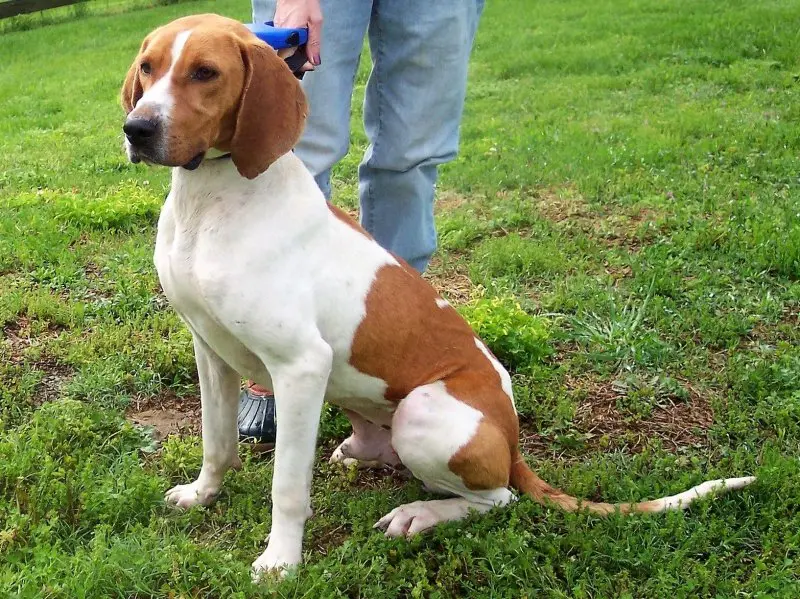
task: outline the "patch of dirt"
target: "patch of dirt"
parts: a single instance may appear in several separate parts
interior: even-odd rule
[[[575,193],[558,193],[554,190],[540,190],[535,197],[535,206],[542,217],[564,230],[578,230],[608,247],[625,247],[628,251],[635,252],[639,251],[643,243],[657,232],[656,224],[661,214],[652,208],[634,207],[605,207],[593,206]]]
[[[343,489],[347,488],[349,493],[354,494],[367,490],[398,491],[410,484],[422,484],[413,482],[413,477],[407,469],[397,470],[388,467],[377,469],[359,469],[355,474],[355,479],[340,482]],[[332,524],[314,532],[313,537],[315,550],[324,555],[337,548],[352,535],[352,527],[350,522],[343,520],[336,520]],[[333,472],[322,475],[329,477],[350,477],[349,473],[334,468]],[[318,521],[327,519],[324,511],[318,511],[314,514]],[[323,456],[329,456],[337,444],[333,444],[330,451],[323,452]],[[321,476],[317,471],[314,476]]]
[[[27,361],[32,371],[41,371],[43,375],[34,392],[33,404],[37,406],[46,402],[58,399],[61,388],[72,375],[72,369],[44,353],[37,359],[31,360],[25,356],[26,350],[42,345],[44,341],[57,337],[64,328],[49,322],[45,330],[35,334],[31,330],[31,320],[21,314],[14,322],[6,323],[1,330],[3,334],[0,342],[4,341],[10,351],[9,361],[13,364],[21,365]]]
[[[395,470],[390,468],[370,469],[360,469],[353,473],[335,466],[331,471],[324,465],[322,473],[315,469],[315,477],[324,477],[329,482],[334,476],[336,485],[341,489],[346,489],[347,494],[355,494],[368,490],[391,491],[398,491],[410,484],[421,484],[412,482],[412,476],[408,470]],[[326,521],[330,523],[314,530],[312,535],[314,550],[320,554],[325,555],[341,546],[346,540],[352,536],[352,525],[350,521],[328,518],[324,510],[315,510],[315,522]],[[338,444],[332,444],[330,448],[322,453],[324,461]]]
[[[111,300],[114,296],[112,292],[108,290],[100,288],[106,275],[105,269],[95,263],[90,261],[83,266],[85,280],[91,284],[86,290],[81,293],[81,299],[88,301],[106,301]],[[60,294],[66,301],[72,301],[74,291],[65,288]]]
[[[67,383],[72,376],[73,370],[69,367],[59,363],[55,359],[47,358],[35,362],[33,368],[44,373],[34,392],[34,404],[38,406],[46,402],[50,402],[59,399],[62,387]]]
[[[584,378],[579,379],[566,377],[567,387],[585,397],[577,408],[573,422],[577,436],[581,441],[583,449],[593,451],[624,450],[635,453],[640,452],[655,439],[659,439],[666,450],[677,452],[683,447],[703,447],[709,444],[707,432],[713,423],[714,414],[709,400],[684,381],[684,386],[689,392],[689,397],[685,400],[661,397],[648,416],[636,417],[618,408],[618,401],[625,393],[609,381],[600,381]],[[528,426],[521,425],[521,447],[525,454],[552,457],[559,456],[558,444],[554,440],[539,434]]]
[[[396,468],[385,467],[381,468],[369,468],[359,469],[356,480],[351,483],[360,489],[378,490],[399,489],[407,485],[413,478],[412,474],[404,467]]]
[[[743,341],[745,345],[760,345],[765,344],[772,345],[782,342],[795,342],[798,338],[798,332],[800,332],[800,309],[795,306],[784,306],[780,319],[775,324],[766,324],[759,322],[746,336]]]
[[[18,315],[15,321],[6,323],[3,327],[3,333],[5,338],[14,346],[23,348],[38,345],[40,345],[43,340],[55,338],[65,328],[61,325],[49,322],[44,323],[45,329],[34,333],[32,329],[33,324],[29,318],[23,315]]]
[[[334,551],[342,545],[352,534],[352,528],[349,522],[342,521],[337,526],[330,528],[326,528],[320,531],[314,531],[317,533],[311,537],[313,541],[314,552],[326,556],[329,552]],[[314,514],[319,517],[319,512]]]
[[[87,279],[99,279],[103,277],[103,270],[100,266],[93,262],[89,261],[83,266],[84,273]]]
[[[532,425],[520,420],[520,437],[519,441],[520,451],[526,456],[545,458],[558,457],[558,452],[555,452],[552,442],[545,436],[541,435],[535,431]]]
[[[155,440],[159,442],[171,435],[199,435],[201,428],[201,416],[200,397],[190,396],[180,398],[169,392],[161,395],[134,402],[126,412],[126,418],[131,422],[138,425],[153,428]]]
[[[71,241],[70,241],[68,246],[70,250],[74,251],[76,247],[84,246],[92,242],[91,235],[86,231],[84,231],[79,234],[79,236]],[[72,190],[75,191],[77,194],[77,190]]]
[[[609,382],[600,382],[583,379],[572,379],[567,377],[567,386],[572,389],[580,390],[586,394],[586,398],[577,409],[574,422],[582,432],[591,435],[590,444],[602,445],[604,441],[613,447],[619,441],[632,452],[640,451],[651,439],[660,438],[665,448],[676,451],[683,446],[703,446],[708,444],[707,431],[713,423],[713,411],[707,398],[703,396],[695,389],[684,382],[690,396],[685,400],[661,398],[648,417],[634,418],[622,412],[617,406],[617,400],[624,393]]]
[[[438,192],[435,202],[434,208],[436,214],[441,214],[453,211],[469,202],[469,199],[465,196],[449,190]]]
[[[581,220],[591,220],[596,212],[585,200],[575,193],[570,191],[564,194],[560,194],[553,190],[544,189],[537,192],[534,199],[536,209],[543,218],[555,223],[571,220],[577,222]]]
[[[409,484],[413,484],[413,476],[409,470],[403,466],[396,467],[384,466],[377,468],[356,468],[339,464],[329,464],[328,460],[338,446],[345,438],[329,438],[319,443],[318,450],[318,458],[316,464],[315,475],[335,481],[337,489],[355,492],[362,490],[375,490],[379,491],[400,490]]]
[[[466,304],[477,295],[477,289],[467,274],[466,265],[461,261],[452,259],[452,256],[448,258],[447,262],[443,262],[440,256],[434,255],[430,262],[429,267],[423,276],[436,290],[442,296],[453,304],[460,305]]]

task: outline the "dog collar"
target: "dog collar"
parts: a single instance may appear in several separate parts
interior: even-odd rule
[[[206,153],[204,160],[221,160],[226,159],[231,157],[231,152],[223,152],[214,148],[210,148]]]

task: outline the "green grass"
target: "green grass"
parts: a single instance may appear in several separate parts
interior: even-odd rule
[[[463,304],[459,308],[513,371],[528,458],[544,478],[578,496],[622,502],[674,493],[710,477],[757,474],[760,482],[739,493],[699,503],[687,513],[608,519],[559,513],[528,501],[409,540],[386,540],[370,526],[397,504],[426,497],[419,483],[331,468],[324,459],[348,428],[334,409],[325,411],[303,567],[284,582],[253,586],[247,573],[269,530],[271,461],[245,456],[243,469],[230,474],[215,506],[181,513],[165,508],[162,491],[197,474],[202,456],[198,437],[171,437],[160,447],[122,418],[127,407],[165,397],[195,397],[198,392],[190,336],[160,294],[151,259],[157,215],[168,183],[168,171],[128,164],[121,149],[119,85],[142,38],[150,29],[177,16],[211,10],[248,21],[249,3],[205,0],[132,11],[132,4],[93,3],[79,13],[58,12],[45,27],[38,15],[3,26],[0,50],[0,595],[27,597],[633,597],[800,597],[800,55],[800,5],[789,1],[515,0],[488,3],[476,42],[459,159],[441,170],[438,224],[442,245],[431,276]],[[336,203],[356,205],[356,169],[367,140],[355,112],[353,151],[334,171]],[[359,105],[369,65],[363,64],[356,84]]]

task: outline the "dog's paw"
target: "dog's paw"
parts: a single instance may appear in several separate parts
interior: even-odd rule
[[[383,531],[387,537],[410,537],[433,527],[443,519],[430,508],[427,501],[418,501],[397,507],[378,521],[373,527]]]
[[[298,551],[298,555],[281,555],[279,551],[271,551],[269,545],[267,550],[257,559],[253,563],[251,569],[252,580],[257,583],[270,576],[280,578],[285,577],[291,569],[297,566],[301,563],[301,557]]]
[[[356,466],[358,468],[380,468],[386,466],[395,468],[401,465],[399,458],[392,448],[388,441],[368,444],[355,439],[351,436],[336,448],[329,459],[329,464],[341,464],[346,467]]]
[[[178,485],[167,491],[165,495],[165,501],[180,508],[187,509],[196,505],[208,505],[214,501],[218,492],[216,489],[207,489],[203,488],[196,482],[184,485]]]
[[[379,460],[362,460],[346,455],[342,448],[341,444],[332,454],[329,460],[329,464],[340,464],[347,468],[353,467],[354,466],[360,469],[369,468],[378,468],[385,464]]]
[[[410,537],[427,530],[442,522],[459,520],[465,518],[472,509],[482,513],[490,508],[485,504],[473,503],[463,498],[457,497],[449,499],[439,500],[418,501],[399,506],[382,518],[373,527],[384,531],[387,537]]]

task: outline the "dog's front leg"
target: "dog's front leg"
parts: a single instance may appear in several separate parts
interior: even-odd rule
[[[218,493],[225,473],[238,460],[237,449],[238,437],[236,419],[238,405],[239,375],[227,364],[198,336],[194,334],[194,346],[200,384],[202,411],[203,462],[199,477],[190,484],[176,486],[166,493],[166,501],[183,508],[187,508],[197,504],[207,505],[212,502]]]
[[[323,400],[331,367],[332,349],[320,338],[314,343],[303,343],[304,353],[290,360],[268,365],[273,382],[276,404],[277,429],[272,489],[272,525],[266,550],[253,564],[253,575],[257,580],[264,571],[271,570],[282,572],[302,561],[302,538],[306,520],[311,516],[310,495],[316,440]]]

